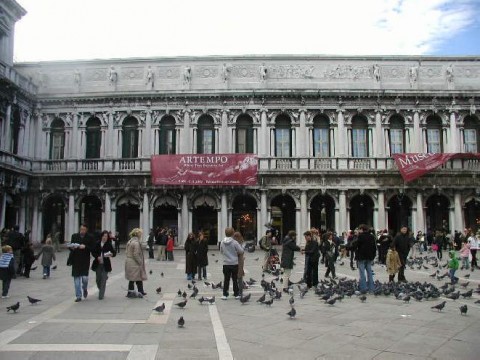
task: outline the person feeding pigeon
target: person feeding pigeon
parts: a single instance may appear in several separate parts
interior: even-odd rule
[[[12,246],[6,245],[2,247],[2,253],[0,259],[0,278],[2,281],[2,298],[8,298],[8,294],[10,286],[11,280],[13,278],[15,278],[15,268],[13,251]]]

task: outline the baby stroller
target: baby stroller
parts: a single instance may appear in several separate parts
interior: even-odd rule
[[[280,269],[280,260],[279,255],[276,249],[274,248],[273,247],[270,251],[270,255],[268,259],[267,266],[267,271],[271,272],[275,272]]]

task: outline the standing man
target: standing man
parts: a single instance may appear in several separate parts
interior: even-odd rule
[[[161,228],[157,233],[155,238],[155,242],[158,247],[157,257],[157,261],[161,261],[159,260],[165,261],[166,259],[166,253],[167,237],[166,230],[165,228]]]
[[[95,244],[92,236],[87,233],[87,225],[82,224],[78,233],[73,234],[71,238],[71,242],[69,246],[70,252],[67,264],[72,266],[72,275],[74,279],[75,291],[76,298],[75,302],[78,302],[82,300],[82,293],[84,298],[87,298],[88,294],[87,287],[88,289],[88,278],[90,266],[90,254]]]
[[[220,245],[220,251],[223,256],[223,273],[224,275],[223,292],[222,300],[227,300],[229,295],[228,291],[230,283],[230,279],[232,279],[234,297],[239,300],[239,288],[237,279],[238,277],[238,261],[239,255],[243,255],[244,253],[243,249],[239,243],[235,240],[232,237],[235,232],[232,227],[227,227],[225,230],[225,236],[226,236]]]
[[[261,239],[259,244],[260,248],[264,251],[264,259],[262,267],[263,272],[268,270],[268,262],[270,255],[272,247],[272,230],[268,229],[265,234]]]
[[[23,270],[22,255],[21,251],[24,247],[25,243],[25,239],[22,233],[19,232],[19,226],[15,225],[12,230],[8,234],[8,240],[7,245],[11,246],[13,251],[14,257],[14,262],[15,270],[17,275],[21,275]]]
[[[407,258],[410,250],[410,237],[407,226],[401,226],[400,233],[396,235],[393,241],[400,258],[401,264],[402,265],[399,270],[398,279],[399,282],[407,282],[404,274],[406,265]]]
[[[311,231],[307,231],[303,234],[306,241],[306,245],[303,251],[305,255],[306,269],[305,279],[307,284],[308,288],[315,287],[318,285],[318,267],[320,254],[319,253],[319,246],[316,240],[315,240]]]
[[[154,244],[155,236],[154,229],[150,229],[150,230],[147,243],[148,247],[149,259],[154,259]]]
[[[352,247],[356,250],[356,256],[359,272],[359,290],[363,293],[368,291],[372,292],[374,289],[374,285],[372,267],[372,263],[376,255],[376,240],[374,235],[370,233],[367,225],[360,225],[357,240],[352,243]]]
[[[294,251],[298,251],[302,250],[296,245],[296,231],[290,230],[287,235],[284,239],[282,246],[281,265],[284,270],[283,277],[283,291],[288,293],[289,281],[290,276],[293,268]]]

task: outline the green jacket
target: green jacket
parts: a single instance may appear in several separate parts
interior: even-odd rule
[[[448,263],[448,267],[449,269],[453,269],[457,270],[459,267],[459,262],[455,255],[454,257],[450,259]]]
[[[260,243],[260,248],[265,251],[270,251],[272,247],[272,239],[265,235],[261,238]]]

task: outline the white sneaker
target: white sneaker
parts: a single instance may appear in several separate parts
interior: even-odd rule
[[[221,299],[223,300],[227,300],[228,298],[228,296],[222,296]]]
[[[241,297],[240,296],[236,296],[235,299],[239,300]]]
[[[4,299],[9,298],[8,294],[7,296],[3,296],[0,298]]]

